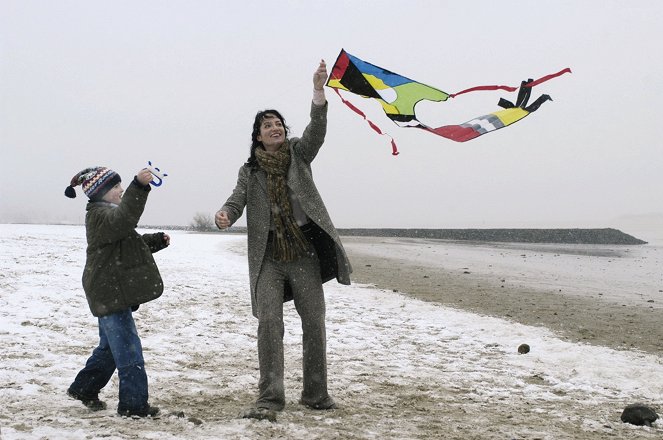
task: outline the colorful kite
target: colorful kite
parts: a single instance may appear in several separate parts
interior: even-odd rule
[[[382,106],[385,113],[393,122],[402,127],[412,127],[419,128],[455,141],[464,142],[475,138],[481,135],[515,123],[536,110],[546,101],[552,99],[547,95],[541,95],[533,104],[528,105],[532,87],[546,81],[572,71],[568,68],[536,80],[522,81],[520,88],[501,85],[493,85],[473,87],[454,94],[450,94],[369,63],[349,54],[342,49],[333,67],[326,85],[334,90],[346,105],[365,119],[372,128],[380,134],[386,134],[359,109],[341,96],[338,89],[377,100]],[[439,102],[470,92],[492,90],[504,90],[513,92],[519,89],[519,94],[515,104],[501,98],[498,105],[504,109],[471,120],[459,125],[448,125],[436,128],[429,127],[417,119],[414,108],[419,101],[424,100]],[[394,156],[398,153],[393,137],[391,141]]]

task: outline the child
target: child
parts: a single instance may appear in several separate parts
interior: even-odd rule
[[[74,187],[80,184],[89,199],[86,216],[87,256],[82,282],[91,313],[98,318],[100,342],[67,391],[68,396],[81,401],[85,406],[94,411],[106,409],[106,404],[98,398],[99,391],[108,383],[117,367],[119,379],[119,402],[117,410],[119,415],[145,417],[158,415],[159,409],[148,404],[148,382],[145,370],[141,344],[132,315],[139,305],[157,298],[163,293],[163,283],[152,254],[168,246],[171,238],[163,232],[139,235],[135,230],[146,203],[150,189],[151,173],[146,169],[139,171],[124,193],[119,175],[114,171],[104,167],[94,167],[83,170],[74,176],[65,191],[66,197],[76,198]]]

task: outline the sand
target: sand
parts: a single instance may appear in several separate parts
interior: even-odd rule
[[[454,242],[435,240],[353,237],[344,237],[343,241],[354,269],[353,281],[407,294],[420,299],[471,312],[507,319],[518,323],[549,328],[564,339],[623,350],[637,350],[659,355],[663,348],[663,248],[654,246],[542,245]]]
[[[134,317],[142,339],[150,386],[150,401],[164,411],[158,420],[131,420],[115,415],[119,383],[116,375],[100,395],[110,408],[93,414],[64,393],[97,341],[96,320],[90,315],[79,279],[85,258],[85,235],[82,226],[0,225],[0,333],[3,343],[0,353],[0,438],[5,440],[114,439],[341,439],[550,440],[661,439],[663,426],[640,427],[620,422],[620,415],[625,405],[643,401],[662,414],[663,368],[660,355],[637,351],[661,339],[654,327],[643,328],[644,317],[661,314],[661,250],[654,246],[622,247],[518,245],[387,239],[345,239],[356,270],[354,279],[372,280],[384,289],[360,284],[345,286],[332,282],[325,284],[329,389],[341,408],[318,413],[297,404],[302,386],[302,325],[292,301],[284,307],[284,344],[286,407],[273,422],[241,419],[237,416],[255,400],[258,380],[255,319],[251,314],[248,286],[247,245],[246,236],[200,234],[172,231],[172,247],[155,255],[167,287],[161,299],[142,305]],[[638,340],[618,327],[620,320],[641,332],[647,329],[649,338]],[[542,326],[555,326],[583,344],[562,340]],[[517,324],[499,318],[530,320],[541,328]],[[523,341],[532,345],[527,356],[515,351]],[[416,294],[449,306],[445,307],[410,297]],[[609,321],[601,318],[611,306],[617,309]],[[478,316],[453,307],[497,316]]]

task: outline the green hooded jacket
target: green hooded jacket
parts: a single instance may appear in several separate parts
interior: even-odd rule
[[[142,214],[151,188],[140,184],[134,180],[126,190],[119,205],[104,202],[90,201],[86,209],[87,258],[82,280],[85,293],[92,314],[97,317],[108,315],[131,307],[135,310],[139,305],[158,298],[163,293],[163,282],[152,254],[166,247],[161,233],[139,235],[135,229]]]

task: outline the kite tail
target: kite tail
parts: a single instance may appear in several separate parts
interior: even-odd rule
[[[571,69],[569,68],[565,68],[558,72],[553,74],[547,75],[536,80],[528,83],[525,87],[533,87],[551,79],[558,77],[565,73],[572,73]]]
[[[359,115],[368,123],[371,128],[379,134],[387,136],[391,139],[392,153],[394,156],[399,154],[394,138],[388,134],[384,132],[374,123],[369,119],[366,116],[361,110],[348,101],[343,98],[337,88],[334,88],[334,90],[344,104],[349,108]]]
[[[552,101],[552,99],[549,95],[545,94],[539,97],[535,102],[530,105],[526,107],[524,107],[525,110],[531,113],[537,110],[544,102],[548,101]]]
[[[522,81],[520,89],[517,98],[516,106],[522,108],[526,107],[530,97],[532,89],[531,86],[527,87],[533,80],[529,79],[526,81]]]
[[[471,92],[478,91],[484,91],[503,90],[513,92],[519,89],[518,87],[515,87],[503,85],[486,85],[484,86],[478,86],[466,89],[456,93],[448,95],[452,98],[454,98],[459,95]],[[572,73],[571,68],[566,68],[555,73],[544,76],[536,80],[529,80],[526,84],[522,84],[522,86],[530,88],[557,77],[565,73]]]
[[[518,88],[509,86],[501,85],[489,85],[485,86],[478,86],[466,89],[456,93],[448,95],[452,98],[454,98],[459,95],[475,91],[484,91],[503,90],[511,92],[518,90]]]
[[[502,108],[507,109],[516,107],[525,108],[529,99],[531,95],[531,87],[528,87],[528,84],[534,80],[530,79],[529,80],[521,82],[521,86],[518,93],[516,104],[514,104],[510,101],[503,98],[499,99],[498,106]]]

